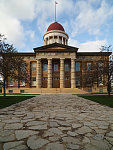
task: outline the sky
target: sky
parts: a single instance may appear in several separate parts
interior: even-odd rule
[[[68,45],[80,48],[79,49],[79,52],[91,52],[100,51],[101,46],[113,45],[113,0],[56,0],[57,2],[57,22],[63,25],[65,31],[69,36]],[[8,43],[13,44],[17,51],[22,52],[34,52],[32,48],[43,46],[44,44],[43,38],[43,34],[46,33],[48,26],[55,21],[55,0],[0,0],[0,33],[5,35]]]

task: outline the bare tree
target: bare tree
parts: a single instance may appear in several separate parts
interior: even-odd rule
[[[85,77],[84,75],[85,80],[85,84],[87,87],[88,83],[91,87],[92,86],[95,84],[105,86],[107,87],[107,91],[109,96],[110,96],[111,89],[111,85],[113,73],[113,60],[111,56],[109,58],[109,55],[113,53],[111,53],[112,51],[111,45],[109,46],[103,46],[99,49],[101,50],[100,53],[100,57],[98,58],[99,59],[93,62],[91,70],[86,72]]]
[[[18,80],[25,79],[27,83],[28,81],[27,65],[26,63],[23,58],[24,57],[19,56],[19,54],[15,48],[11,45],[5,42],[6,39],[5,39],[3,35],[0,34],[0,73],[2,77],[3,82],[4,96],[6,96],[6,82],[8,82],[8,79],[11,78],[14,80]]]
[[[112,52],[112,49],[111,45],[107,46],[102,46],[101,49],[102,54],[101,57],[101,61],[103,65],[101,67],[101,75],[102,73],[104,77],[105,76],[104,80],[103,80],[107,87],[108,94],[110,97],[111,89],[112,89],[111,86],[112,79],[113,73],[113,64],[112,53],[111,53],[110,57],[106,57],[106,53],[104,52]]]

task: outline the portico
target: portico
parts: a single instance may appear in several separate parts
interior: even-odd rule
[[[37,88],[76,88],[75,75],[75,59],[73,58],[60,58],[56,57],[58,58],[52,57],[54,58],[50,57],[51,58],[46,57],[48,58],[40,58],[42,59],[37,58],[37,68],[36,72],[37,72],[36,78]]]

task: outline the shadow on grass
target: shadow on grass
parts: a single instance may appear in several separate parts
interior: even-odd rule
[[[103,105],[105,105],[113,108],[113,95],[110,96],[106,95],[77,95],[80,97],[93,101]]]
[[[9,106],[20,102],[31,98],[35,96],[5,96],[7,97],[0,96],[0,109],[4,108]]]

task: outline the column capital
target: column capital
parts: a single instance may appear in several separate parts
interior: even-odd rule
[[[65,58],[60,58],[60,60],[65,60]]]
[[[41,61],[41,57],[40,59],[38,58],[36,58],[37,61]]]
[[[47,60],[52,60],[52,58],[47,58]]]
[[[75,61],[77,59],[75,58],[71,58],[71,61]]]

